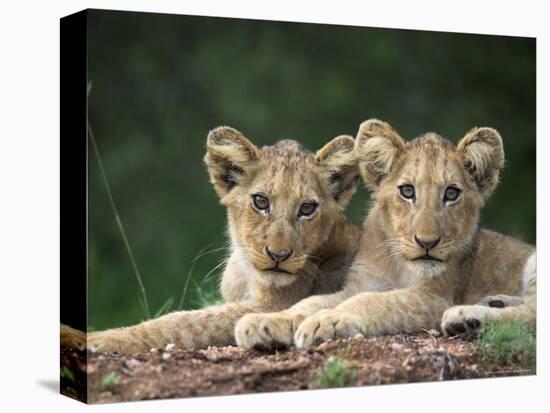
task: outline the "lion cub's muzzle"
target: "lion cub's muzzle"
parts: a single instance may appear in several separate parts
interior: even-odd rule
[[[432,237],[424,237],[420,238],[416,235],[414,235],[414,239],[417,245],[423,249],[425,253],[413,258],[413,261],[419,260],[432,261],[443,261],[436,257],[431,253],[436,246],[440,244],[441,238],[440,236],[436,238]]]
[[[289,259],[293,253],[293,249],[286,249],[272,250],[266,245],[265,251],[267,255],[273,263],[273,267],[268,268],[265,270],[282,273],[291,274],[287,271],[285,269],[280,267],[280,263],[281,263]]]

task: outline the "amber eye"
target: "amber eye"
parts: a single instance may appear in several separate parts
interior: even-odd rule
[[[268,198],[264,196],[259,194],[256,194],[252,196],[253,202],[254,207],[260,211],[264,211],[268,210],[270,205],[269,200]]]
[[[399,186],[400,194],[403,198],[408,199],[414,199],[415,197],[415,189],[412,185],[408,184],[403,185]]]
[[[318,204],[314,202],[304,202],[300,207],[299,212],[299,216],[306,217],[308,217],[312,215],[316,210],[318,206]]]
[[[461,192],[460,189],[457,188],[453,186],[450,186],[446,188],[444,196],[444,202],[452,202],[457,200]]]

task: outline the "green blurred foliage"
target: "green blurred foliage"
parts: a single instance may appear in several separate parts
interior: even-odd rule
[[[535,39],[430,32],[124,12],[90,11],[88,23],[88,78],[94,83],[89,101],[89,116],[119,211],[142,274],[153,314],[170,298],[182,308],[192,308],[211,301],[223,266],[204,277],[225,257],[225,213],[210,184],[202,162],[208,130],[221,124],[236,127],[258,145],[270,144],[282,138],[295,138],[314,151],[333,137],[343,133],[355,135],[360,122],[373,116],[390,122],[406,139],[433,130],[455,141],[473,126],[487,125],[497,128],[504,138],[507,162],[500,186],[483,211],[482,225],[534,243],[535,239]],[[89,324],[97,329],[134,323],[142,318],[138,297],[138,287],[90,145],[89,162]],[[352,220],[360,224],[365,214],[369,194],[361,188],[346,211]],[[203,252],[218,248],[222,249],[193,260]],[[182,301],[182,292],[189,276],[188,291]]]

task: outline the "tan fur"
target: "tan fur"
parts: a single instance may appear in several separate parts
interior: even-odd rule
[[[521,319],[530,324],[535,322],[536,264],[533,247],[503,235],[478,228],[479,210],[496,185],[505,159],[499,133],[492,128],[475,128],[468,132],[457,146],[434,133],[428,133],[407,143],[386,123],[373,119],[360,125],[355,148],[364,182],[373,192],[374,205],[365,221],[361,244],[342,291],[323,297],[311,297],[280,313],[261,315],[247,315],[237,326],[237,340],[239,326],[245,320],[256,327],[256,343],[269,348],[270,340],[261,330],[277,331],[276,339],[290,345],[294,331],[294,342],[299,347],[306,347],[337,336],[350,336],[357,333],[378,334],[409,332],[440,327],[447,334],[469,334],[478,328],[484,316],[500,320]],[[414,260],[427,252],[416,240],[415,236],[421,240],[440,240],[428,253],[438,260]],[[443,204],[443,193],[450,184],[462,190],[457,202]],[[405,184],[414,185],[417,198],[412,202],[400,196],[398,187]],[[497,299],[504,308],[490,307]]]
[[[354,150],[354,139],[347,136],[337,137],[315,154],[310,153],[295,141],[285,140],[274,145],[258,148],[238,131],[228,127],[219,127],[210,132],[207,139],[207,152],[204,159],[213,185],[227,211],[231,250],[221,283],[221,290],[225,303],[220,305],[200,310],[175,312],[134,326],[91,333],[87,335],[87,345],[99,351],[140,352],[174,343],[190,349],[233,344],[235,323],[245,314],[254,312],[281,311],[309,295],[333,292],[342,287],[344,276],[356,252],[361,230],[344,217],[343,210],[355,190],[359,175]],[[292,250],[291,256],[278,264],[283,273],[270,270],[276,264],[266,251],[267,246],[270,251]],[[268,197],[271,207],[267,214],[253,207],[252,198],[256,193]],[[309,218],[299,218],[298,212],[303,202],[318,202],[317,211]],[[63,329],[62,344],[75,343],[71,330]]]

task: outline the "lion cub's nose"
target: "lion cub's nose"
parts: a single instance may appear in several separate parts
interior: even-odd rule
[[[274,251],[270,251],[269,247],[266,247],[266,251],[268,256],[274,261],[278,263],[286,260],[291,256],[292,252],[292,250],[282,249],[283,250]]]
[[[438,245],[441,239],[441,237],[428,241],[420,239],[415,235],[414,238],[417,244],[421,246],[423,249],[428,250],[433,248]]]

